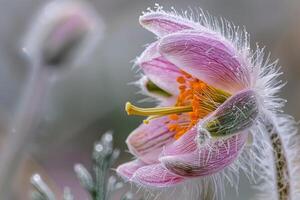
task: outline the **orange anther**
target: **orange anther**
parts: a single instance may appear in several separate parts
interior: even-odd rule
[[[176,138],[174,139],[178,139],[183,135],[185,135],[183,134],[187,131],[186,130],[182,130],[178,132],[177,132],[174,137]]]
[[[191,78],[192,76],[186,72],[182,70],[181,69],[181,73],[187,78]]]
[[[185,83],[185,78],[181,76],[180,77],[176,77],[178,78],[176,79],[178,83],[183,84]]]
[[[200,82],[200,86],[203,91],[205,88],[206,90],[207,86],[206,84],[202,82],[201,84]]]
[[[186,86],[184,85],[180,85],[179,88],[179,90],[184,91],[186,88]]]
[[[178,127],[178,125],[174,124],[170,124],[166,127],[168,127],[169,131],[175,131]]]
[[[171,114],[173,115],[169,115],[169,119],[174,120],[178,120],[179,118],[180,117],[176,114]]]

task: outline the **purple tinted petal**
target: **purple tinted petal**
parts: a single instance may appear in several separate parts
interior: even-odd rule
[[[146,164],[141,161],[137,160],[133,160],[133,161],[123,164],[119,166],[118,167],[116,170],[117,174],[119,175],[126,180],[132,179],[131,178],[136,171],[137,170],[142,167]]]
[[[177,140],[173,143],[169,145],[165,148],[160,156],[166,156],[184,154],[189,153],[194,151],[197,149],[197,145],[195,142],[195,138],[197,134],[196,128],[192,128]]]
[[[178,67],[203,81],[213,86],[224,90],[233,93],[250,85],[250,75],[245,63],[237,51],[235,47],[226,40],[217,34],[204,31],[200,32],[194,31],[186,31],[168,35],[162,38],[158,47],[160,53],[168,60]]]
[[[131,153],[133,154],[146,163],[151,163],[158,162],[158,156],[161,152],[164,146],[173,142],[174,142],[174,133],[169,131],[164,122],[168,121],[168,117],[162,117],[160,118],[151,120],[148,124],[142,124],[135,130],[128,137],[126,142]]]
[[[201,26],[190,21],[177,16],[159,12],[153,12],[151,13],[147,13],[140,17],[140,23],[143,27],[152,32],[158,36],[161,37],[168,34],[183,30],[189,29],[193,29],[198,26]]]
[[[146,76],[154,83],[159,87],[168,92],[175,95],[179,93],[178,86],[179,86],[177,82],[176,81],[177,77],[182,75],[179,69],[173,64],[168,61],[158,53],[157,48],[157,42],[150,44],[146,49],[139,58],[138,57],[137,63],[141,68]]]
[[[150,165],[143,167],[139,168],[134,174],[131,180],[132,181],[141,185],[147,186],[158,187],[167,187],[175,185],[183,181],[185,179],[183,178],[172,174],[160,164],[156,164],[154,165]]]
[[[221,141],[217,141],[202,148],[200,148],[193,152],[188,154],[181,155],[175,156],[177,155],[171,156],[161,157],[160,160],[165,167],[171,172],[184,177],[190,177],[207,176],[218,172],[222,170],[229,165],[235,161],[240,153],[247,139],[247,134],[243,133],[244,134],[237,135],[225,140]]]

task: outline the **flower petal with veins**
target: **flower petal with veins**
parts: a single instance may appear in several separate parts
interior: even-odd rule
[[[173,143],[164,148],[161,155],[160,155],[161,157],[174,155],[174,156],[183,154],[190,153],[196,150],[197,149],[197,145],[195,141],[195,136],[196,138],[197,134],[196,128],[193,128],[190,130],[177,140]]]
[[[129,180],[138,169],[146,165],[143,162],[139,160],[134,160],[130,162],[128,162],[117,167],[116,172],[126,180]]]
[[[244,61],[241,61],[236,50],[231,44],[216,33],[195,31],[186,31],[167,35],[161,39],[158,48],[159,52],[168,60],[183,70],[212,86],[221,89],[230,93],[234,93],[246,87],[250,86],[250,75],[248,69],[246,69]]]
[[[137,59],[136,64],[140,66],[146,76],[154,83],[161,88],[170,93],[174,95],[176,95],[179,93],[178,88],[178,83],[176,82],[176,78],[181,75],[179,68],[175,66],[175,65],[168,61],[162,56],[158,53],[157,46],[158,42],[154,42],[145,49],[141,56]]]
[[[182,155],[177,155],[161,157],[160,160],[165,167],[171,172],[184,177],[189,177],[206,176],[211,175],[221,170],[232,163],[236,159],[244,145],[247,139],[247,134],[243,133],[222,141],[217,141],[214,143],[199,149],[195,150],[194,152]]]
[[[152,120],[149,124],[142,124],[135,130],[131,133],[126,142],[131,153],[132,153],[146,163],[158,162],[158,156],[162,150],[164,146],[174,142],[174,133],[169,131],[165,124],[168,119],[167,117],[164,117]]]
[[[154,165],[150,165],[143,167],[139,168],[134,174],[132,178],[132,181],[136,182],[142,185],[144,185],[156,187],[169,187],[177,184],[183,181],[185,179],[183,178],[175,175],[171,173],[160,164],[152,164]]]
[[[198,25],[198,27],[200,26],[195,23],[191,23],[193,22],[186,20],[170,15],[166,13],[149,13],[142,15],[139,20],[141,25],[158,36],[161,37],[171,33],[177,32],[182,30],[193,29],[197,27]]]

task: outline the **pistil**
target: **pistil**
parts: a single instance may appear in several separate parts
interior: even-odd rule
[[[148,116],[151,118],[155,117],[155,119],[157,115],[157,117],[175,114],[180,114],[194,111],[191,105],[185,106],[180,106],[164,107],[146,108],[141,108],[133,105],[129,102],[127,102],[125,108],[126,111],[128,115]]]

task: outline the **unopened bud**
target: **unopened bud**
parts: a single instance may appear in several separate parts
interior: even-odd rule
[[[49,30],[49,32],[45,40],[44,47],[42,52],[42,56],[45,63],[52,66],[56,66],[60,64],[65,62],[71,57],[74,52],[79,46],[81,44],[88,33],[88,28],[87,23],[81,16],[77,15],[72,15],[74,16],[69,16],[64,19],[61,19],[53,30]]]
[[[37,16],[37,20],[33,24],[25,41],[24,50],[32,60],[37,60],[47,66],[58,66],[65,64],[76,63],[86,55],[97,42],[101,34],[103,25],[102,24],[94,9],[85,3],[75,0],[63,0],[59,1],[55,1],[47,4]]]

